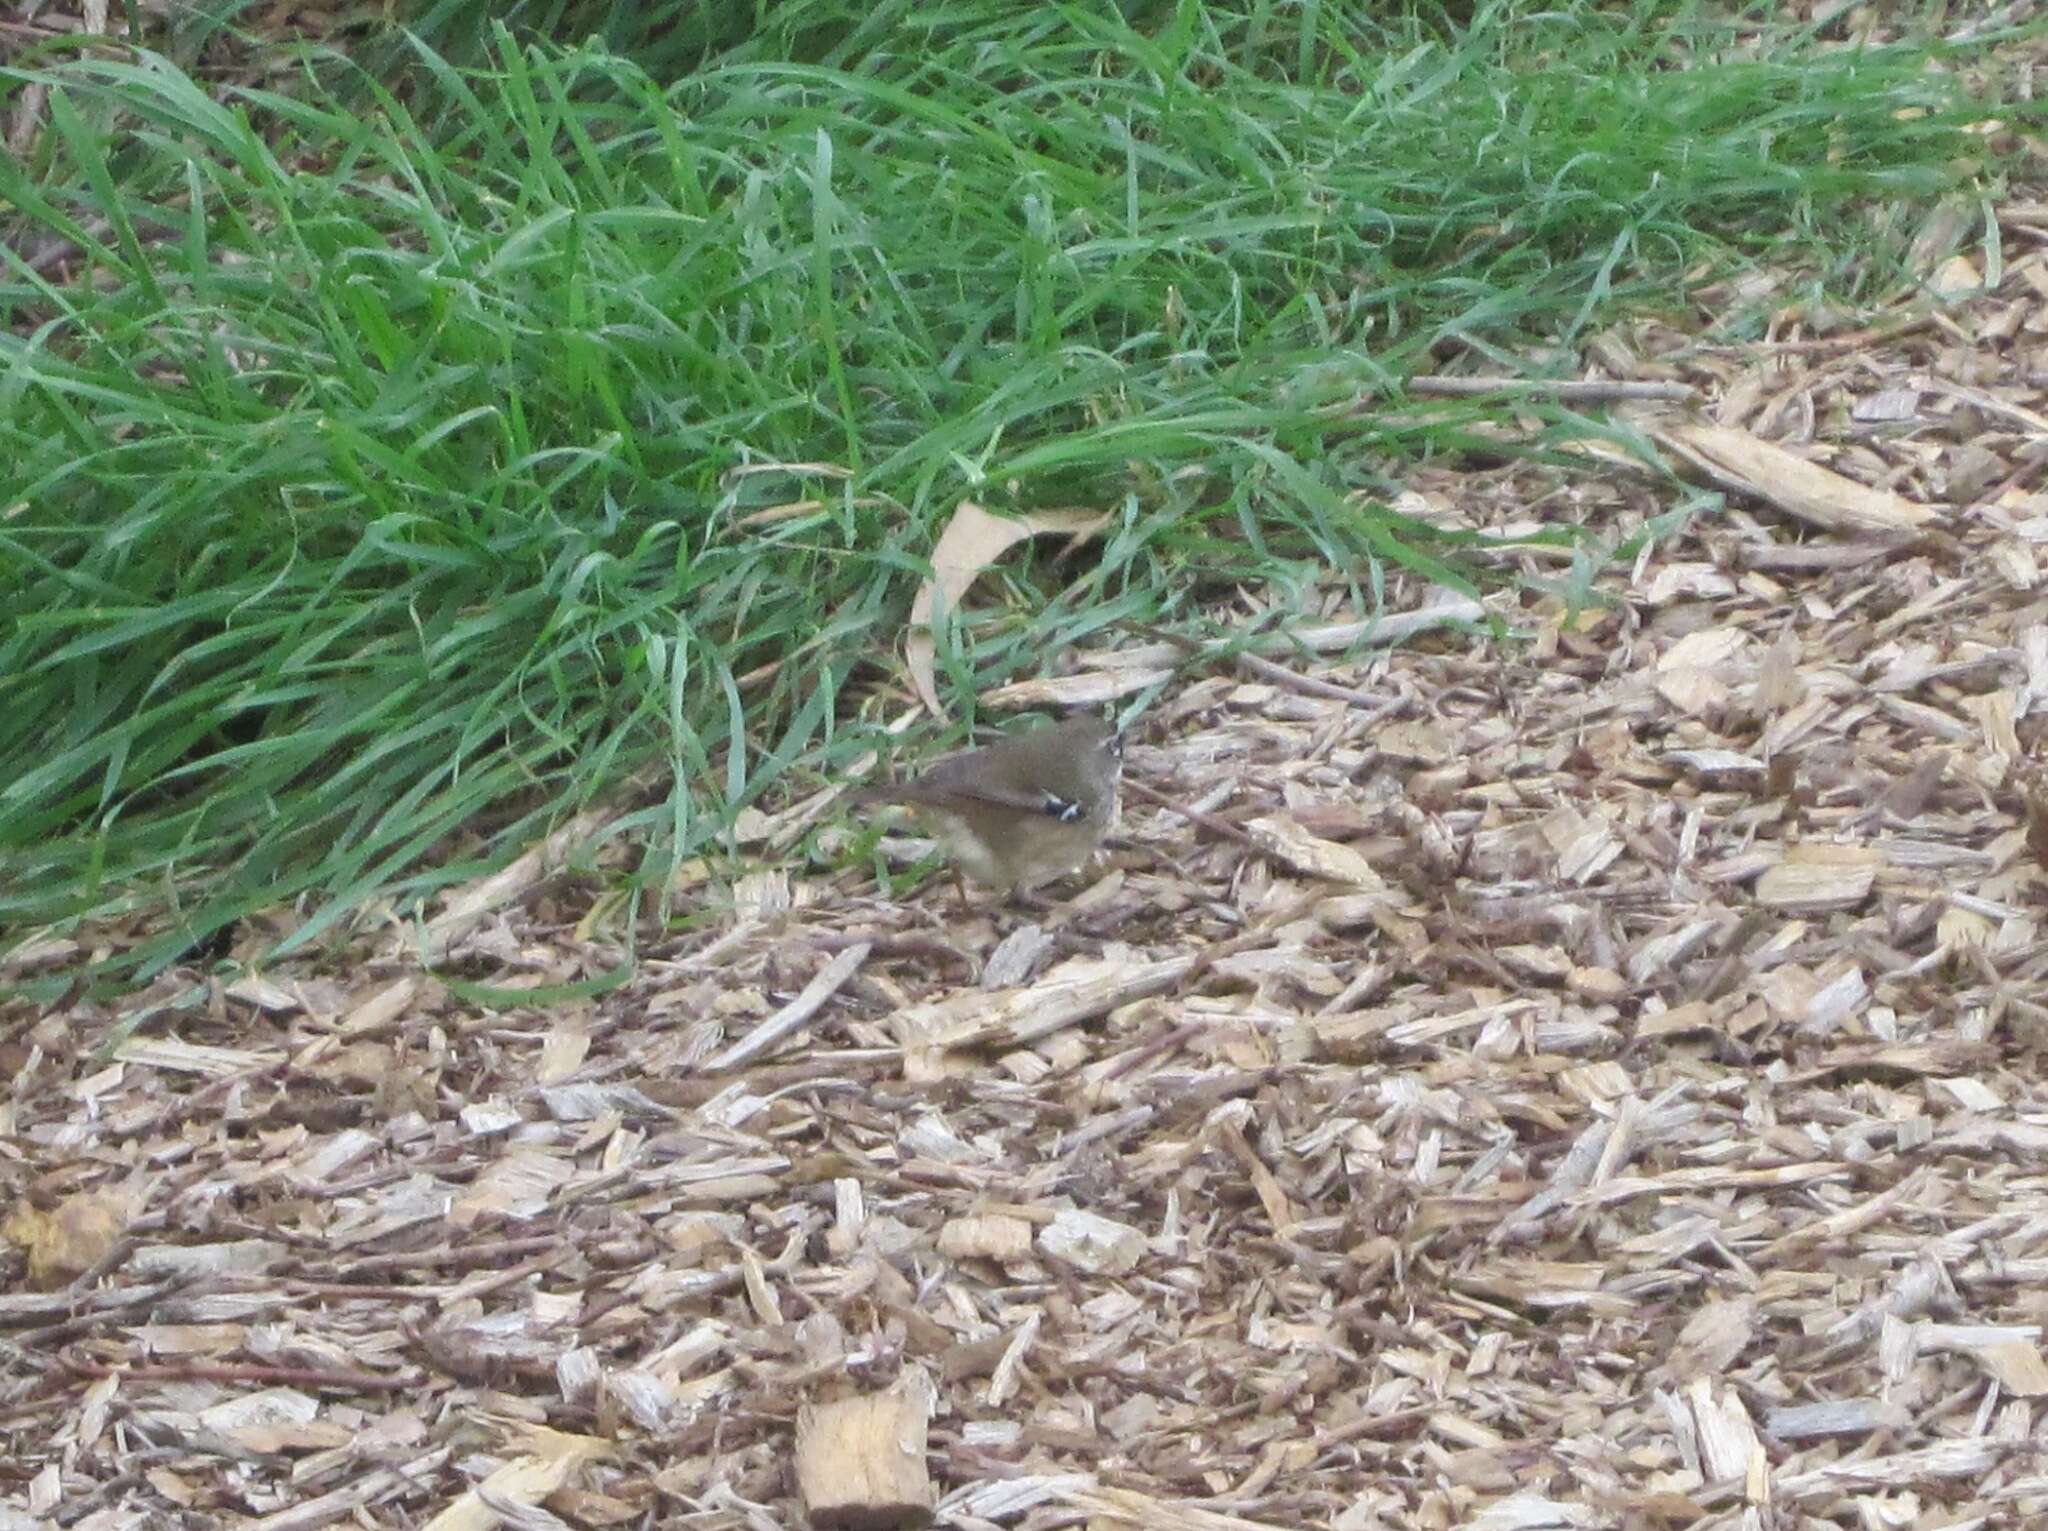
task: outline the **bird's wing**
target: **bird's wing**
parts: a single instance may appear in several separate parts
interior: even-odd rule
[[[1078,805],[1056,794],[989,783],[967,784],[925,779],[870,790],[865,800],[885,800],[939,807],[973,807],[1001,809],[1023,814],[1069,820],[1079,815]]]
[[[863,789],[853,796],[853,803],[888,801],[967,811],[993,809],[1072,823],[1086,812],[1080,798],[1083,788],[1070,760],[1058,757],[1051,768],[1052,786],[1037,780],[1048,769],[1039,749],[1031,746],[1031,736],[1025,736],[944,757],[915,779]],[[1073,732],[1072,724],[1060,726]]]

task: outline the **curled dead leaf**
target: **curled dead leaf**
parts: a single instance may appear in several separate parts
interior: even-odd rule
[[[116,1247],[127,1225],[127,1204],[119,1195],[104,1192],[70,1195],[46,1213],[25,1199],[17,1203],[0,1229],[0,1236],[26,1252],[29,1284],[43,1290],[66,1284],[93,1268]]]
[[[921,587],[913,601],[906,658],[920,699],[934,716],[944,716],[935,683],[936,644],[930,627],[939,605],[952,610],[983,571],[1017,542],[1037,535],[1064,534],[1075,545],[1095,535],[1110,520],[1108,514],[1073,510],[1047,510],[1016,517],[995,516],[974,502],[962,500],[944,529],[931,557],[935,576]]]

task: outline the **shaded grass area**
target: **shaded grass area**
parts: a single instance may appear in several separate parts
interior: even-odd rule
[[[1691,6],[1481,5],[1467,18],[1241,0],[1139,6],[793,2],[706,29],[680,7],[607,44],[536,46],[496,27],[468,69],[435,50],[461,11],[441,6],[376,76],[322,58],[289,88],[212,90],[156,54],[16,58],[0,89],[50,85],[48,125],[26,163],[0,162],[0,196],[16,206],[0,280],[0,930],[127,915],[155,932],[122,959],[132,975],[178,960],[255,910],[299,901],[301,941],[374,895],[405,903],[478,874],[568,811],[633,779],[641,806],[617,824],[639,887],[656,889],[783,773],[847,755],[849,687],[880,676],[937,528],[957,499],[1115,507],[1099,558],[1053,577],[1021,567],[1005,607],[948,633],[949,675],[999,681],[1109,621],[1166,617],[1209,585],[1250,580],[1284,603],[1331,582],[1370,591],[1390,562],[1447,576],[1426,535],[1373,503],[1406,461],[1457,449],[1477,407],[1379,419],[1331,407],[1461,349],[1518,356],[1629,306],[1681,305],[1685,278],[1761,260],[1800,267],[1849,301],[1900,279],[1881,238],[1982,167],[1973,106],[1921,48],[1846,50],[1786,31],[1762,57]]]

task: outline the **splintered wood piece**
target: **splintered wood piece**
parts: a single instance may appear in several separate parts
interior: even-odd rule
[[[503,1523],[521,1510],[533,1508],[564,1487],[580,1468],[608,1452],[607,1444],[599,1439],[536,1428],[526,1432],[526,1450],[490,1473],[427,1522],[427,1531],[486,1531]]]
[[[937,1499],[926,1466],[927,1428],[933,1405],[932,1385],[922,1372],[910,1371],[885,1392],[804,1406],[797,1419],[796,1475],[810,1525],[820,1531],[889,1531],[928,1524]]]
[[[975,1046],[1020,1047],[1131,1002],[1167,990],[1193,970],[1199,957],[1186,953],[1151,963],[1076,957],[1047,972],[1030,986],[1006,991],[969,990],[946,999],[904,1009],[896,1016],[895,1029],[906,1046],[961,1048]]]
[[[1385,892],[1386,884],[1365,858],[1351,847],[1315,836],[1284,815],[1268,815],[1251,821],[1243,827],[1260,849],[1289,866],[1315,877],[1357,887],[1376,893]]]
[[[1038,1238],[1045,1251],[1068,1265],[1095,1274],[1120,1275],[1134,1268],[1146,1246],[1145,1236],[1137,1229],[1082,1209],[1061,1209]]]
[[[866,961],[872,950],[871,942],[859,942],[840,951],[815,975],[797,997],[705,1065],[706,1072],[735,1070],[776,1046],[802,1028]]]
[[[952,1259],[983,1258],[1014,1260],[1029,1257],[1033,1232],[1032,1225],[1023,1218],[997,1214],[955,1218],[940,1229],[937,1242],[941,1253]]]
[[[1870,894],[1882,856],[1867,846],[1825,844],[1798,844],[1790,847],[1782,860],[1767,869],[1757,883],[1757,902],[1769,907],[1806,912],[1853,908]]]
[[[1753,496],[1796,519],[1830,532],[1902,538],[1936,517],[1935,511],[1891,491],[1855,482],[1788,449],[1741,431],[1702,423],[1673,420],[1654,424],[1650,433],[1699,474],[1717,486]]]

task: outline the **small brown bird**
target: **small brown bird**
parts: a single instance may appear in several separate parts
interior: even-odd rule
[[[902,802],[913,809],[935,837],[956,871],[1014,897],[1080,866],[1096,850],[1116,817],[1122,738],[1100,718],[1082,715],[942,759],[912,781],[863,787],[849,796],[851,804]]]

